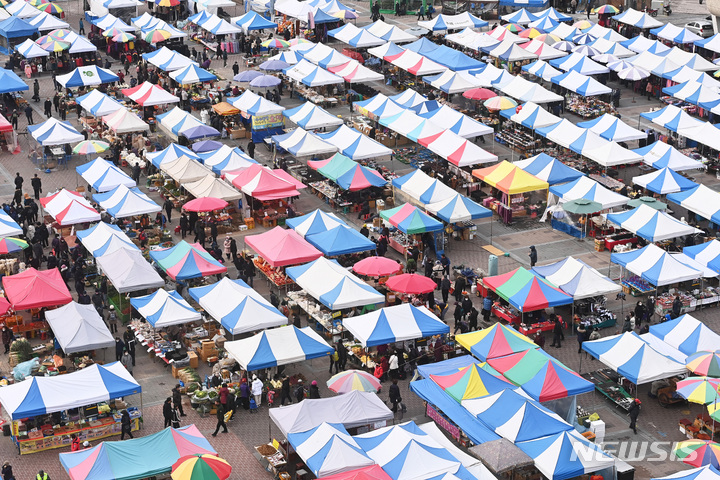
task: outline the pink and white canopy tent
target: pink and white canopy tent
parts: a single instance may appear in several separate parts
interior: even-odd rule
[[[384,60],[416,76],[422,76],[431,74],[444,72],[447,68],[411,50],[405,50],[400,53],[384,57]]]
[[[135,102],[142,106],[151,106],[178,103],[180,99],[176,96],[168,92],[161,87],[146,81],[141,84],[133,88],[123,89],[122,93]]]
[[[285,229],[278,226],[267,232],[261,234],[248,236],[245,237],[245,242],[273,267],[278,267],[292,265],[297,265],[315,260],[323,256],[323,253],[314,247],[295,231],[290,229]]]
[[[40,199],[41,206],[62,226],[99,221],[101,216],[80,193],[63,189],[56,193]]]
[[[498,156],[486,151],[468,140],[463,138],[449,130],[442,131],[442,133],[423,138],[418,138],[418,143],[457,166],[468,166],[485,163],[497,162]]]
[[[284,175],[282,176],[270,169],[258,164],[246,168],[226,173],[224,177],[244,193],[257,199],[263,201],[292,197],[299,195],[297,188],[303,184],[298,184],[295,180],[291,181]]]

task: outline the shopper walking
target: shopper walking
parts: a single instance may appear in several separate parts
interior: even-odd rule
[[[631,420],[629,427],[632,429],[635,434],[637,434],[637,419],[640,413],[641,409],[641,400],[636,397],[633,403],[629,410],[628,414]]]
[[[131,375],[133,370],[132,358],[127,350],[128,349],[124,349],[123,354],[120,361],[121,361],[122,365],[126,368]]]
[[[215,430],[212,434],[213,437],[216,437],[221,427],[223,428],[223,433],[228,433],[227,426],[225,420],[225,410],[219,400],[216,400],[215,404],[217,421]]]
[[[2,328],[2,340],[4,348],[4,353],[7,354],[10,352],[10,347],[13,340],[13,334],[11,329],[5,325]]]
[[[536,265],[538,258],[536,247],[533,245],[529,247],[530,250],[528,254],[530,261],[530,266],[533,267]]]
[[[182,398],[180,390],[181,386],[182,385],[178,384],[172,389],[172,393],[173,405],[180,413],[181,418],[187,416],[184,412],[182,404]]]
[[[256,404],[258,408],[260,407],[262,398],[263,382],[255,375],[253,375],[252,379],[251,390],[251,394],[253,395]]]
[[[163,405],[164,428],[171,426],[173,414],[172,398],[168,396]]]
[[[131,421],[130,416],[127,410],[123,410],[121,418],[121,436],[120,440],[124,440],[125,435],[128,435],[130,439],[134,438],[131,431]]]
[[[12,467],[9,461],[5,461],[0,472],[2,475],[3,480],[15,480]]]
[[[123,342],[118,338],[116,336],[115,341],[115,351],[116,361],[120,361],[122,357],[123,351],[125,350],[125,346]]]
[[[33,178],[31,180],[31,185],[33,189],[34,193],[34,198],[38,201],[40,197],[40,193],[42,193],[42,180],[39,178],[37,173],[35,173]]]

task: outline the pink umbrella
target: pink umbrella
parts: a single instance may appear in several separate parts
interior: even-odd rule
[[[435,281],[430,278],[417,274],[402,274],[390,278],[386,283],[386,288],[396,292],[411,294],[420,294],[432,292],[438,287]]]
[[[205,197],[201,198],[198,198],[185,203],[182,208],[187,211],[198,212],[208,212],[225,209],[228,205],[227,201],[218,198],[210,197]]]
[[[368,257],[354,264],[353,269],[357,274],[374,277],[388,276],[397,273],[403,268],[398,262],[388,258],[377,256],[372,257]]]

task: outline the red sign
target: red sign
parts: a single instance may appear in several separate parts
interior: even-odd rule
[[[428,403],[427,406],[427,415],[432,419],[433,419],[438,426],[450,434],[455,440],[460,441],[460,431],[459,427],[447,419]]]

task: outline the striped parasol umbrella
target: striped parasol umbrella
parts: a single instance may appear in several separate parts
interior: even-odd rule
[[[720,70],[719,70],[715,72],[713,74],[714,77],[720,77]]]
[[[348,393],[354,390],[366,392],[377,392],[381,387],[380,382],[372,375],[366,372],[357,370],[348,370],[336,374],[327,381],[327,385],[329,389],[339,394]]]
[[[714,421],[720,421],[720,402],[716,402],[708,405],[707,406],[708,411],[711,417]]]
[[[596,39],[595,37],[589,34],[582,33],[573,37],[573,42],[577,45],[584,45],[589,44],[595,41]]]
[[[720,377],[720,350],[714,352],[708,351],[699,351],[687,357],[686,362],[686,368],[695,374],[708,377]]]
[[[73,149],[74,154],[84,155],[88,155],[92,154],[101,153],[105,151],[109,148],[109,143],[103,141],[91,140],[84,140],[77,144]]]
[[[58,39],[63,39],[72,33],[72,31],[68,29],[64,29],[60,28],[62,29],[57,29],[50,31],[47,35],[47,36]]]
[[[592,27],[593,23],[587,20],[581,20],[572,25],[574,26],[573,27],[579,30],[584,30]]]
[[[467,91],[463,93],[463,97],[473,100],[485,100],[498,96],[494,91],[484,88],[476,88]]]
[[[509,23],[502,26],[513,33],[519,33],[523,31],[524,29],[521,25],[513,23]]]
[[[194,454],[181,457],[172,467],[171,479],[176,480],[226,480],[230,475],[232,471],[232,466],[225,460],[214,455],[208,454]]]
[[[352,11],[348,10],[340,10],[330,15],[336,18],[349,20],[358,18],[358,14]]]
[[[493,110],[497,111],[500,110],[504,110],[517,107],[517,102],[511,98],[506,96],[496,96],[485,101],[483,104],[488,110]]]
[[[543,32],[534,27],[532,28],[528,28],[520,32],[518,35],[523,38],[533,39],[543,34]]]
[[[701,404],[708,404],[718,401],[718,387],[720,387],[720,379],[705,377],[689,377],[676,383],[677,394],[688,400],[689,402]]]
[[[697,440],[689,440],[676,443],[673,453],[686,464],[696,467],[701,467],[707,465],[711,465],[717,468],[720,467],[720,444],[711,441]]]
[[[30,0],[26,3],[28,3],[31,5],[36,7],[47,2],[44,0]],[[10,2],[6,2],[2,3],[0,2],[2,6],[4,6],[8,4]]]
[[[545,33],[534,38],[537,39],[535,40],[541,41],[549,45],[553,45],[556,43],[561,41],[561,38],[556,35],[549,33]]]
[[[170,38],[171,36],[170,32],[160,29],[154,29],[143,34],[142,39],[149,43],[153,44],[161,42],[166,40]]]
[[[112,37],[112,41],[116,42],[117,43],[125,43],[130,41],[134,41],[136,38],[136,36],[128,32],[121,31],[121,32]]]
[[[29,244],[24,240],[18,238],[8,237],[0,239],[0,254],[7,254],[16,252],[21,251],[29,247]]]
[[[0,0],[0,6],[4,7],[10,4],[11,2],[8,0]]]
[[[618,72],[618,77],[624,80],[637,81],[649,77],[650,73],[643,69],[635,66],[631,66],[625,69]]]
[[[180,0],[156,0],[156,2],[155,2],[157,6],[166,7],[172,7],[176,6],[180,4]]]
[[[618,59],[614,55],[606,53],[600,53],[602,54],[595,55],[591,58],[595,61],[599,63],[607,64],[612,62],[616,62]]]
[[[586,56],[591,57],[595,56],[600,54],[600,51],[590,46],[586,45],[576,45],[572,50],[573,53],[579,53]]]
[[[611,62],[609,62],[606,66],[610,69],[616,72],[619,72],[626,69],[635,66],[625,60],[619,59],[618,60]]]
[[[56,4],[50,2],[48,3],[43,3],[35,7],[39,10],[50,14],[60,14],[64,12],[64,10]]]
[[[290,43],[282,39],[272,38],[261,43],[262,47],[270,49],[277,49],[288,48],[290,45]]]
[[[552,45],[555,49],[566,52],[570,52],[575,46],[575,44],[569,41],[560,41],[558,42],[557,42]]]
[[[67,42],[54,38],[50,37],[46,35],[35,42],[44,50],[50,52],[60,52],[69,49],[71,45]]]
[[[618,8],[614,6],[609,4],[606,4],[601,6],[594,9],[593,12],[597,14],[608,15],[614,15],[619,13],[619,9]]]
[[[104,30],[102,34],[103,36],[111,38],[120,33],[123,33],[123,30],[121,30],[115,27],[112,27],[114,28]]]
[[[296,45],[312,43],[312,42],[306,39],[298,37],[294,37],[296,38],[293,38],[288,42],[290,46],[296,46]]]

